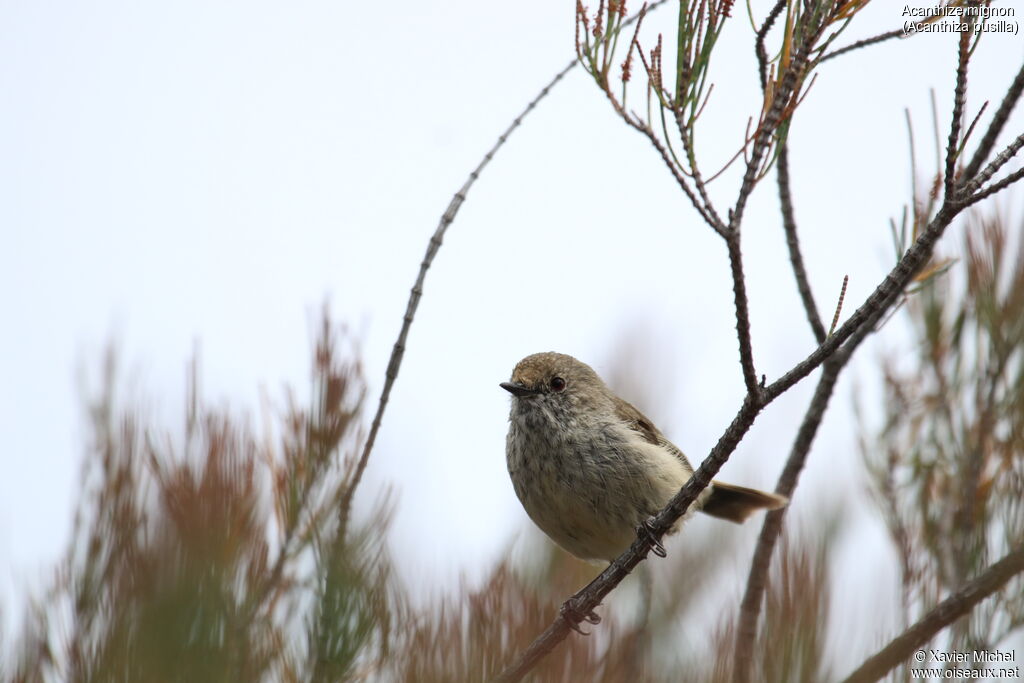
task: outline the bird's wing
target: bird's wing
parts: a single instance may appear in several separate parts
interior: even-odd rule
[[[650,420],[631,404],[620,398],[616,397],[615,402],[615,410],[618,417],[623,420],[629,428],[636,432],[647,442],[664,448],[680,460],[690,472],[694,470],[681,450],[668,440],[653,424]]]

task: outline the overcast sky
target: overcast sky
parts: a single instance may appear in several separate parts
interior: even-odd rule
[[[80,378],[95,387],[102,350],[111,339],[119,346],[125,388],[171,429],[180,415],[188,358],[200,348],[204,395],[209,402],[257,411],[264,393],[281,406],[284,386],[306,387],[314,325],[322,302],[359,337],[373,403],[424,247],[451,196],[508,123],[573,54],[573,10],[570,2],[387,2],[0,1],[0,312],[0,443],[5,444],[0,489],[0,601],[11,607],[38,584],[67,543],[85,439]],[[512,491],[503,460],[508,396],[497,387],[520,357],[542,349],[571,353],[609,375],[622,348],[634,351],[634,362],[618,381],[675,442],[699,462],[739,407],[742,394],[724,246],[699,220],[647,143],[617,119],[602,95],[578,68],[531,114],[474,187],[435,262],[360,502],[364,510],[384,483],[396,486],[398,505],[393,541],[408,558],[406,578],[426,594],[437,594],[462,573],[476,577],[529,523]],[[927,34],[827,63],[796,118],[790,140],[794,193],[813,287],[822,308],[831,311],[844,274],[850,274],[847,312],[864,299],[893,261],[887,221],[900,213],[910,187],[904,108],[912,110],[922,166],[931,161],[929,92],[934,87],[944,131],[954,67],[954,37]],[[758,370],[775,378],[812,349],[812,341],[788,270],[772,178],[754,194],[744,222],[753,332]],[[749,24],[738,2],[711,72],[715,87],[697,149],[710,167],[731,157],[759,100]],[[792,508],[798,520],[845,491],[865,501],[849,410],[854,382],[845,378]],[[766,411],[722,474],[726,480],[771,489],[812,386],[808,380]],[[995,34],[983,41],[970,81],[971,112],[1006,88],[1024,53],[1019,37]],[[857,20],[841,44],[901,25],[903,4],[878,1]],[[892,325],[856,366],[861,386],[872,387],[869,368],[881,349],[899,347],[899,325]],[[879,568],[863,570],[858,580],[876,581],[889,575],[882,536],[876,533]],[[647,44],[671,24],[673,10],[661,10],[648,21]],[[733,200],[737,179],[727,175],[712,188],[722,206]],[[757,523],[723,532],[755,534]],[[769,5],[751,2],[759,20]]]

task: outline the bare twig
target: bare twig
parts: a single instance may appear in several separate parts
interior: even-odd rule
[[[827,337],[808,280],[799,243],[791,192],[788,158],[788,145],[783,143],[780,147],[777,163],[777,179],[782,218],[792,270],[808,321],[817,342],[821,343]]]
[[[1024,176],[1024,167],[1008,175],[1004,178],[985,189],[968,198],[961,203],[963,207],[971,206],[1008,187],[1019,180]]]
[[[901,28],[858,41],[843,47],[826,54],[818,60],[818,64],[847,53],[853,51],[896,38],[910,37],[904,35],[903,29]]]
[[[982,166],[994,147],[997,139],[1004,127],[1021,96],[1024,91],[1024,65],[1022,65],[1013,81],[1009,87],[1005,96],[997,111],[993,114],[993,118],[976,151],[964,170],[964,176],[972,179]]]
[[[724,224],[716,211],[707,191],[705,182],[699,169],[691,136],[681,111],[673,111],[674,116],[693,179],[694,185],[704,203],[708,215],[714,222],[713,227],[718,226],[724,230]]]
[[[748,394],[755,395],[761,392],[753,359],[745,281],[742,265],[740,230],[744,208],[758,180],[761,162],[771,145],[771,141],[787,110],[787,105],[802,81],[810,47],[816,39],[816,35],[808,38],[793,58],[773,96],[771,105],[763,120],[757,133],[734,209],[730,212],[727,243],[733,280],[734,302],[742,371]]]
[[[758,61],[760,84],[763,92],[767,86],[767,66],[768,58],[765,46],[765,41],[768,33],[771,29],[781,12],[786,6],[786,0],[778,0],[775,4],[762,25],[757,32],[755,46],[755,51]]]
[[[847,289],[849,279],[849,275],[845,275],[836,308],[828,334],[831,335],[835,330],[838,323]]]
[[[741,367],[745,386],[748,394],[756,396],[760,390],[753,358],[750,328],[748,304],[743,267],[740,240],[740,232],[730,232],[727,242],[733,285],[736,328],[739,345]]]
[[[511,123],[469,176],[458,192],[453,196],[434,233],[430,239],[415,282],[411,290],[401,329],[392,351],[386,371],[378,406],[359,460],[339,505],[339,518],[343,531],[347,526],[352,497],[361,480],[373,448],[392,389],[400,368],[409,331],[421,298],[426,274],[441,246],[445,232],[454,219],[469,191],[483,170],[523,120],[551,90],[578,62],[574,59],[556,74],[552,79]]]
[[[948,139],[946,154],[944,181],[944,199],[947,203],[955,198],[956,180],[955,168],[959,147],[963,113],[965,107],[968,65],[970,54],[969,48],[970,38],[970,33],[965,32],[960,34],[958,60],[951,126]]]
[[[970,139],[975,129],[978,122],[988,106],[988,102],[985,102],[972,120],[965,133],[961,144],[961,148],[958,152],[958,156],[962,154],[967,143]]]
[[[767,513],[755,550],[748,578],[745,594],[741,604],[734,645],[734,656],[733,683],[744,683],[750,680],[753,648],[757,633],[757,625],[764,593],[766,588],[768,570],[776,542],[781,532],[787,507]],[[789,457],[775,489],[778,494],[791,497],[833,392],[843,364],[833,359],[827,362],[799,429]]]
[[[784,74],[781,83],[774,92],[770,106],[759,127],[734,208],[730,211],[727,242],[733,283],[736,329],[739,343],[741,364],[744,380],[748,395],[756,395],[761,391],[753,359],[745,281],[742,264],[740,233],[743,212],[750,195],[759,178],[759,169],[779,125],[786,113],[788,103],[801,83],[810,47],[816,39],[815,35],[803,43]]]
[[[1016,138],[986,166],[986,168],[970,180],[964,187],[964,194],[968,195],[974,192],[978,189],[986,182],[1004,165],[1017,154],[1017,153],[1024,145],[1024,133]]]
[[[845,679],[844,683],[867,683],[878,680],[895,667],[909,660],[912,654],[926,644],[941,630],[968,612],[981,601],[998,590],[1016,575],[1024,571],[1024,548],[1019,548],[1006,555],[929,612],[917,622],[868,659]]]

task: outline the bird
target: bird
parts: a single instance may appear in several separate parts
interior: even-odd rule
[[[515,367],[509,381],[499,383],[512,396],[506,447],[507,468],[515,491],[530,519],[552,540],[574,556],[587,561],[612,561],[626,550],[652,517],[657,514],[692,476],[693,468],[681,450],[635,407],[615,394],[590,366],[565,353],[543,352],[524,357]],[[690,508],[738,524],[760,509],[779,509],[789,502],[784,496],[713,480]],[[654,552],[664,556],[664,547],[652,536]],[[680,519],[668,532],[675,533],[682,523]]]

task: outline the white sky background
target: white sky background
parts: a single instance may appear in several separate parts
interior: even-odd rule
[[[0,597],[11,622],[28,590],[37,589],[67,542],[85,438],[78,374],[96,376],[105,343],[117,340],[129,394],[143,396],[155,415],[177,429],[187,361],[198,343],[205,399],[257,411],[264,390],[281,406],[282,386],[306,387],[314,325],[323,301],[360,335],[372,409],[425,244],[452,195],[507,124],[573,54],[573,12],[570,2],[483,3],[453,0],[440,6],[421,2],[18,2],[0,0],[0,288],[0,441],[5,447],[0,488]],[[407,562],[405,576],[424,596],[441,593],[461,574],[477,577],[529,523],[511,489],[503,460],[508,397],[498,386],[521,356],[544,349],[571,353],[610,375],[617,348],[636,348],[633,396],[670,437],[699,462],[734,415],[742,397],[725,248],[696,215],[646,141],[618,120],[599,91],[577,69],[529,116],[472,190],[434,265],[361,498],[364,509],[382,483],[393,482],[400,495],[392,540]],[[888,224],[910,192],[904,106],[914,113],[921,166],[931,163],[929,89],[936,88],[942,131],[947,130],[956,38],[928,34],[854,54],[826,64],[794,123],[791,158],[794,194],[812,284],[824,315],[829,317],[844,274],[850,274],[847,313],[864,299],[892,262]],[[771,381],[811,350],[812,342],[788,267],[772,176],[754,193],[744,224],[756,362]],[[714,95],[702,121],[706,169],[730,157],[759,101],[750,27],[739,2],[716,61]],[[842,382],[793,505],[795,516],[814,519],[824,501],[846,494],[865,500],[849,407],[854,383]],[[812,378],[767,410],[723,472],[723,478],[771,489],[813,386]],[[1024,53],[1019,36],[991,35],[983,42],[970,78],[970,114],[1006,88]],[[852,547],[851,584],[891,586],[888,550],[870,511],[859,524],[872,552]],[[899,26],[903,3],[877,2],[855,23],[841,44]],[[870,622],[888,595],[878,597],[843,607],[849,629]],[[735,566],[746,568],[758,521],[742,530],[713,525],[715,532],[747,534]],[[674,7],[649,17],[645,45],[672,23]],[[735,198],[735,173],[712,186],[722,208]],[[858,369],[870,369],[878,344],[862,350]],[[893,346],[900,326],[891,324],[880,342]],[[756,1],[759,20],[771,5]]]

